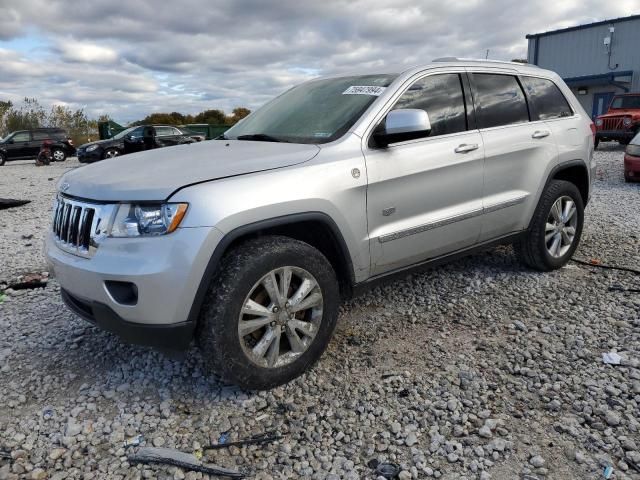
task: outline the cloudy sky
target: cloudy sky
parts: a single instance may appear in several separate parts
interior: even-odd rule
[[[364,70],[397,70],[442,56],[484,57],[487,48],[491,59],[507,59],[526,57],[526,34],[639,13],[637,0],[556,0],[447,0],[329,0],[315,1],[293,0],[183,0],[169,1],[135,0],[122,1],[106,0],[65,1],[49,0],[0,0],[0,100],[20,101],[25,96],[36,97],[45,105],[56,103],[84,109],[92,116],[104,113],[123,123],[141,118],[152,111],[176,111],[194,113],[211,107],[228,111],[237,106],[255,108],[292,85],[318,75]]]

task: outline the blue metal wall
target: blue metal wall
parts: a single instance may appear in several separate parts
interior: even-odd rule
[[[569,78],[608,74],[629,71],[633,72],[630,77],[625,78],[631,82],[623,84],[633,92],[640,92],[640,16],[633,16],[594,24],[528,36],[528,61],[541,67],[555,71],[563,78]],[[619,94],[625,91],[603,80],[601,85],[588,85],[588,94],[577,97],[590,115],[594,93],[610,90]],[[603,42],[605,37],[610,36],[609,26],[615,27],[611,49],[611,58],[609,59],[606,48]]]

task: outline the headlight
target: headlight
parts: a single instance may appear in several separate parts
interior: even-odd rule
[[[185,203],[169,203],[165,204],[123,204],[119,205],[113,224],[110,231],[110,236],[115,237],[130,237],[164,235],[173,232],[180,224],[186,212],[188,205]]]
[[[597,126],[602,126],[603,124],[603,120],[601,119],[596,119],[595,124]]]
[[[629,117],[625,117],[623,120],[623,125],[626,127],[630,126],[632,122],[632,119]]]
[[[628,155],[633,156],[640,157],[640,145],[629,144],[626,148],[626,152]]]
[[[90,152],[95,150],[100,146],[96,144],[95,145],[91,145],[86,148],[85,150],[86,152]]]

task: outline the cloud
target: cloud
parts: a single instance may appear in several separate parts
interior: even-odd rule
[[[0,98],[38,97],[43,103],[62,102],[94,114],[107,113],[122,123],[138,119],[153,111],[197,112],[209,108],[222,108],[228,112],[237,105],[254,108],[293,85],[317,75],[371,71],[396,71],[443,56],[483,57],[488,49],[490,58],[509,60],[526,56],[526,34],[634,13],[635,0],[621,0],[612,4],[594,0],[566,0],[550,7],[547,1],[472,0],[445,2],[438,0],[326,0],[319,2],[244,0],[186,0],[160,3],[150,0],[130,0],[125,7],[111,0],[84,2],[41,0],[22,0],[4,8],[0,21]],[[35,35],[44,46],[29,49],[19,47]]]
[[[80,41],[70,40],[61,40],[58,45],[58,50],[62,60],[73,62],[78,62],[108,65],[116,63],[119,57],[118,53],[115,49]]]

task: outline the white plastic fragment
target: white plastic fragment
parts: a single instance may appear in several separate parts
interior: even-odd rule
[[[603,363],[607,364],[616,365],[620,365],[621,363],[622,358],[618,353],[614,352],[609,352],[607,353],[603,353],[602,355]]]

